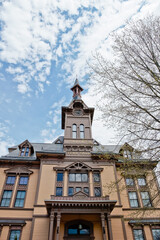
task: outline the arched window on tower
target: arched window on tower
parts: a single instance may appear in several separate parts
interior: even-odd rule
[[[82,124],[80,124],[80,138],[83,139],[84,139],[84,125]]]
[[[72,126],[72,138],[77,138],[77,126],[78,125],[74,124]]]

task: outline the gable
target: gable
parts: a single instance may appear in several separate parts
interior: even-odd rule
[[[88,170],[86,171],[91,170],[92,170],[92,168],[86,164],[81,162],[75,162],[77,163],[73,163],[66,167],[65,169],[68,170]]]
[[[25,140],[25,141],[18,145],[19,149],[23,148],[21,147],[26,147],[33,148],[32,144],[27,140]]]

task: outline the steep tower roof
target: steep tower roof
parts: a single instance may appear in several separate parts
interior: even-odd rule
[[[73,92],[73,98],[74,100],[81,99],[81,93],[83,90],[83,89],[80,85],[78,79],[76,78],[75,82],[72,88],[71,89]]]

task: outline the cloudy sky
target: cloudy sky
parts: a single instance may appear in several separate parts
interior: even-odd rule
[[[82,98],[88,106],[92,107],[96,106],[98,98],[94,96],[93,86],[88,80],[89,73],[88,64],[92,60],[93,56],[96,52],[100,52],[107,56],[110,54],[110,46],[112,43],[109,34],[125,26],[127,21],[144,17],[152,13],[158,15],[160,11],[160,2],[157,0],[87,0],[22,0],[1,0],[0,7],[0,115],[0,155],[7,154],[7,147],[23,142],[26,138],[31,142],[51,142],[59,135],[63,135],[61,128],[61,106],[67,106],[72,98],[72,93],[70,90],[77,76],[84,90]],[[95,116],[93,126],[93,137],[103,144],[116,143],[113,130],[110,130],[103,126],[103,122],[100,119],[100,114],[97,109]]]

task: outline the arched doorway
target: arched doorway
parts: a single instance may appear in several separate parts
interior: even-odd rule
[[[75,220],[66,223],[65,228],[64,240],[94,240],[93,231],[93,224],[90,222],[83,220]]]

